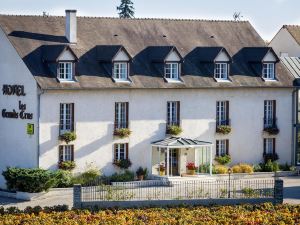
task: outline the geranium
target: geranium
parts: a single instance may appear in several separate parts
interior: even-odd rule
[[[197,167],[196,167],[194,162],[189,162],[189,164],[188,162],[186,166],[188,170],[196,170],[199,168]]]

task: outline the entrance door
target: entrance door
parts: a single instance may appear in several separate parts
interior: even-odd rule
[[[169,171],[169,175],[172,176],[177,176],[179,175],[178,168],[178,161],[179,155],[178,153],[179,149],[169,149],[169,166],[170,164]],[[165,159],[167,161],[167,156],[166,154]],[[166,163],[167,166],[167,162]],[[167,155],[167,152],[166,153]]]

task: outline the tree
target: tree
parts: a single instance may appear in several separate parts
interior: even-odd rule
[[[134,11],[133,2],[130,0],[121,0],[121,2],[120,6],[117,7],[117,10],[120,12],[118,13],[120,18],[133,18],[134,16]]]

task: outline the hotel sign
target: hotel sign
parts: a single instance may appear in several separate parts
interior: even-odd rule
[[[33,113],[30,113],[26,112],[26,104],[25,104],[20,101],[18,101],[18,110],[13,109],[12,111],[8,111],[7,109],[2,109],[2,117],[5,118],[11,118],[16,119],[29,120],[33,119]],[[7,95],[9,96],[13,95],[20,96],[25,96],[26,94],[23,85],[8,85],[4,84],[2,89],[3,93],[3,95]]]

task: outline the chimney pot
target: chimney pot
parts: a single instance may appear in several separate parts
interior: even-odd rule
[[[66,14],[65,32],[65,35],[69,42],[69,43],[73,44],[77,43],[77,20],[76,16],[77,10],[65,10]]]

